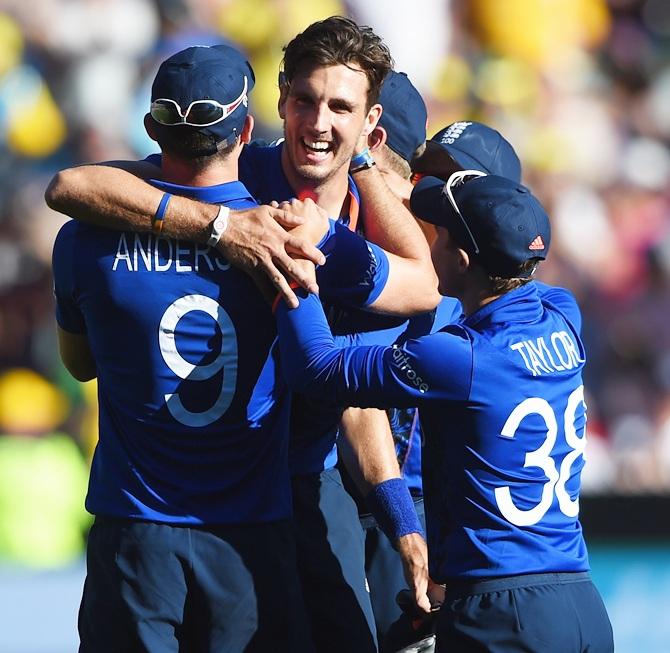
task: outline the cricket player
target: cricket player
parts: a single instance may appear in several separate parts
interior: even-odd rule
[[[454,172],[446,182],[433,177],[424,178],[411,193],[411,208],[417,216],[436,225],[438,236],[431,251],[442,294],[458,297],[463,307],[464,319],[433,334],[391,347],[336,347],[319,302],[304,296],[297,310],[279,306],[277,313],[281,349],[290,383],[298,390],[331,395],[357,406],[418,406],[426,441],[424,464],[443,484],[424,487],[431,577],[446,586],[446,596],[437,620],[437,650],[466,652],[536,650],[562,652],[613,652],[612,629],[602,601],[590,578],[588,556],[578,518],[580,475],[584,462],[586,412],[582,374],[586,356],[579,334],[582,316],[570,292],[532,281],[537,265],[547,257],[551,235],[548,215],[526,187],[502,177],[467,170]],[[396,479],[378,485],[372,498],[381,506],[393,505],[402,488]],[[408,518],[400,507],[396,522]]]
[[[521,168],[519,159],[510,143],[497,131],[481,123],[470,121],[455,122],[439,131],[425,143],[426,110],[422,98],[405,75],[393,72],[386,80],[379,97],[384,110],[377,127],[368,138],[371,149],[389,187],[408,205],[413,186],[409,179],[411,173],[410,166],[446,179],[455,171],[470,168],[520,181]],[[357,477],[354,488],[347,473],[344,477],[348,489],[357,502],[366,537],[366,570],[381,651],[392,651],[428,637],[431,624],[404,614],[397,602],[398,593],[406,587],[401,561],[391,542],[370,512],[364,498],[370,488]],[[422,457],[423,435],[417,409],[389,409],[389,418],[402,477],[406,480],[420,521],[425,526],[423,498]],[[358,314],[366,319],[365,336],[356,338],[356,344],[400,344],[406,340],[428,334],[459,319],[462,312],[460,302],[453,297],[443,297],[436,311],[413,317],[401,324],[396,320],[392,328],[380,331],[371,331],[371,321],[378,329],[380,320],[363,311]],[[346,445],[360,429],[367,428],[364,418],[355,417],[357,409],[351,408],[345,414],[339,444],[342,460],[348,461],[351,453]],[[428,237],[435,239],[428,229],[434,226],[421,222]],[[435,591],[433,598],[439,601],[439,592]]]
[[[406,315],[432,309],[439,299],[427,245],[408,210],[390,194],[364,145],[382,110],[375,100],[392,61],[382,41],[370,30],[342,17],[333,17],[310,27],[286,47],[279,111],[284,118],[286,140],[276,147],[245,147],[240,158],[240,177],[256,200],[265,201],[311,198],[331,215],[352,227],[362,223],[369,238],[389,252],[388,278],[383,290],[369,305],[369,309]],[[365,580],[361,539],[348,536],[360,531],[355,510],[337,478],[335,440],[341,407],[329,407],[327,414],[299,414],[292,428],[291,459],[295,477],[294,498],[301,495],[310,526],[303,529],[307,548],[321,536],[322,541],[317,550],[305,548],[301,568],[316,575],[309,585],[315,589],[314,597],[307,600],[319,650],[376,650],[376,636]],[[49,205],[81,220],[121,228],[147,232],[163,193],[115,166],[84,166],[59,173],[46,193]],[[217,246],[232,264],[267,270],[276,288],[291,298],[292,294],[278,271],[296,272],[293,262],[284,260],[284,245],[300,246],[302,241],[278,238],[269,206],[233,212]],[[164,210],[163,233],[202,243],[209,237],[217,212],[211,206],[175,196]],[[414,529],[399,535],[399,548],[416,582],[418,601],[427,577],[423,539]],[[374,451],[384,463],[374,467],[369,482],[373,485],[398,475],[392,440],[378,439],[377,431],[358,441],[362,451]],[[156,176],[154,162],[124,165],[143,176]],[[272,247],[264,246],[266,236]]]
[[[257,205],[237,176],[237,159],[250,138],[254,120],[247,114],[248,94],[255,83],[252,69],[236,50],[225,46],[188,48],[162,63],[153,85],[151,108],[144,121],[148,132],[162,146],[161,179],[151,183],[163,193],[150,233],[142,236],[70,222],[61,229],[54,247],[53,262],[61,354],[68,369],[80,380],[99,378],[100,440],[95,452],[86,506],[97,517],[89,539],[87,577],[80,614],[81,651],[156,650],[304,651],[312,647],[297,578],[288,468],[289,395],[277,367],[274,321],[267,302],[248,276],[233,267],[215,251],[231,211]],[[349,269],[361,273],[354,293],[378,295],[388,269],[383,251],[328,219],[302,227],[315,243],[319,241],[336,268],[341,249]],[[181,194],[219,206],[206,245],[162,237],[166,207]],[[337,289],[324,283],[324,293],[336,299]]]
[[[54,247],[53,262],[61,354],[67,367],[78,380],[99,379],[100,438],[94,454],[86,508],[97,516],[88,540],[87,573],[79,619],[81,651],[145,650],[150,651],[210,650],[301,651],[310,644],[295,574],[295,552],[290,520],[290,491],[286,469],[288,392],[277,392],[272,346],[276,334],[267,305],[249,277],[235,269],[213,250],[230,209],[256,205],[249,193],[236,178],[238,153],[249,140],[253,123],[247,112],[247,97],[255,82],[252,70],[238,52],[225,46],[184,50],[162,64],[153,83],[151,110],[144,121],[149,133],[162,147],[164,180],[155,184],[165,194],[154,219],[154,234],[141,236],[69,222],[60,230]],[[206,247],[160,237],[165,208],[173,194],[186,193],[221,206]]]

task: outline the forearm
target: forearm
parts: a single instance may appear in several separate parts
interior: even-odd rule
[[[403,315],[409,315],[432,310],[439,301],[437,278],[431,260],[429,247],[421,229],[409,210],[388,187],[375,167],[356,173],[355,180],[362,196],[362,218],[366,238],[381,247],[388,253],[389,276],[385,291],[368,307],[371,311]]]
[[[51,208],[83,222],[118,230],[148,232],[152,230],[152,221],[164,192],[152,186],[140,177],[124,169],[110,165],[87,165],[60,171],[51,181],[45,193],[45,200]],[[204,243],[208,237],[210,225],[219,210],[216,206],[199,202],[185,197],[172,196],[166,210],[161,233],[167,237]],[[140,162],[136,168],[147,176],[151,170],[158,176],[160,169]]]
[[[430,264],[430,252],[428,244],[410,211],[398,197],[389,188],[378,168],[374,166],[354,174],[354,180],[361,194],[361,217],[366,238],[377,244],[388,252],[397,256],[424,264]]]
[[[376,409],[348,408],[343,414],[340,424],[340,434],[338,445],[341,458],[352,478],[363,495],[366,496],[374,486],[391,478],[396,478],[401,475],[395,452],[395,448],[386,412]]]

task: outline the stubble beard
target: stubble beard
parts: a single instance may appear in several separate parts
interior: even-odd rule
[[[331,179],[335,178],[339,175],[343,174],[342,169],[348,174],[348,164],[353,154],[353,149],[349,156],[344,156],[338,149],[332,163],[328,168],[322,166],[305,163],[299,164],[295,161],[294,154],[294,150],[290,147],[286,147],[287,143],[285,140],[285,146],[287,150],[288,159],[293,172],[309,186],[322,186],[328,183]]]

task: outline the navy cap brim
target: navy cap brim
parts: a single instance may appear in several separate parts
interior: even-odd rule
[[[427,176],[420,180],[414,188],[410,197],[410,204],[411,212],[417,217],[426,222],[439,226],[448,227],[451,221],[444,213],[448,213],[447,208],[453,213],[453,209],[445,196],[443,192],[445,181],[439,178],[432,176]]]
[[[412,172],[438,177],[446,181],[452,173],[462,168],[462,165],[451,156],[444,146],[428,139],[424,152],[420,156],[413,159],[411,163]]]
[[[413,172],[431,175],[447,180],[452,173],[459,170],[479,170],[488,174],[494,174],[489,168],[476,158],[454,147],[451,147],[428,139],[424,153],[412,161],[412,168]]]
[[[413,214],[418,218],[433,225],[447,229],[451,238],[462,248],[472,254],[478,251],[476,243],[464,220],[457,212],[444,191],[446,181],[429,175],[420,180],[414,188],[410,197],[410,207]]]

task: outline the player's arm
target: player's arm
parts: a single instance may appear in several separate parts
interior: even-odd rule
[[[54,242],[52,258],[52,267],[56,308],[57,333],[60,355],[65,366],[75,379],[83,382],[91,380],[97,376],[96,363],[90,348],[86,330],[86,323],[79,304],[76,281],[77,251],[79,246],[77,225],[71,220],[61,228]]]
[[[319,300],[300,291],[300,306],[292,311],[279,304],[276,313],[283,372],[292,388],[305,394],[329,397],[338,404],[362,407],[414,407],[433,400],[463,400],[469,396],[472,370],[472,343],[467,330],[455,324],[438,333],[407,341],[401,346],[370,346],[338,347],[335,343]]]
[[[351,407],[345,410],[342,416],[338,441],[338,449],[342,460],[360,492],[365,496],[376,485],[391,478],[400,477],[400,471],[395,453],[395,449],[388,419],[385,411],[377,409],[364,409]]]
[[[376,409],[347,408],[343,414],[340,424],[340,435],[338,439],[338,449],[341,459],[363,496],[381,492],[388,486],[397,488],[400,497],[394,508],[398,508],[398,503],[404,502],[404,510],[409,514],[403,514],[400,520],[382,516],[381,522],[394,522],[389,526],[392,536],[394,531],[403,533],[395,538],[394,543],[402,559],[405,576],[417,604],[427,611],[431,608],[427,598],[428,572],[427,550],[412,500],[401,478],[393,441],[386,412]]]
[[[385,290],[368,309],[376,311],[408,314],[424,312],[435,308],[440,298],[437,288],[437,278],[432,265],[429,246],[419,226],[407,207],[402,202],[388,187],[378,169],[374,166],[355,173],[354,179],[361,194],[361,217],[366,238],[389,253],[389,276]]]
[[[273,207],[303,216],[306,222],[294,229],[294,233],[317,245],[327,258],[327,263],[315,272],[322,299],[330,303],[404,317],[420,312],[426,297],[417,288],[410,293],[394,281],[402,278],[405,262],[402,258],[392,255],[377,245],[363,238],[339,222],[328,219],[327,214],[310,199],[301,200],[295,199],[279,204],[273,202]],[[296,263],[301,266],[305,275],[314,273],[313,262],[302,260],[298,256]]]
[[[87,336],[84,334],[78,334],[67,332],[58,326],[58,340],[60,356],[66,368],[75,379],[82,382],[89,381],[97,377],[97,370],[95,361],[90,349]]]
[[[146,182],[146,178],[158,176],[159,169],[147,162],[115,162],[104,165],[86,165],[64,170],[54,176],[45,192],[45,200],[51,208],[81,221],[114,229],[147,232],[152,231],[152,222],[164,193]],[[279,293],[293,306],[298,303],[283,273],[310,291],[315,290],[313,278],[305,274],[290,255],[294,254],[316,263],[323,263],[323,257],[313,244],[287,231],[283,227],[291,228],[303,223],[303,219],[286,210],[267,206],[261,206],[250,209],[232,212],[227,227],[216,247],[234,265],[252,273],[264,272]],[[165,211],[161,234],[169,237],[206,244],[220,207],[173,195]]]

